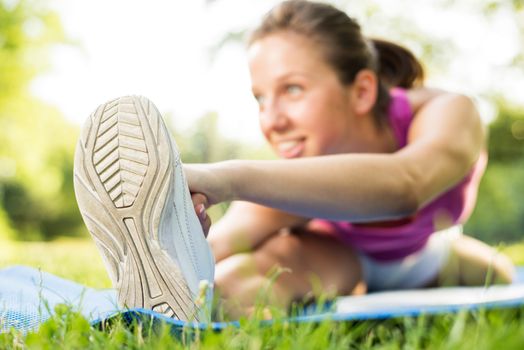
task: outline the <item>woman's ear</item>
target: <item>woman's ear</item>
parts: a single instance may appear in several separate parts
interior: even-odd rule
[[[378,93],[378,79],[376,74],[372,70],[364,69],[358,72],[351,86],[352,91],[351,92],[352,106],[356,115],[365,115],[371,112],[376,102]]]

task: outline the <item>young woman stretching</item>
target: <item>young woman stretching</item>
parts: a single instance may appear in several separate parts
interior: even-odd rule
[[[217,261],[215,284],[233,312],[243,312],[252,305],[259,291],[269,283],[271,269],[277,266],[285,269],[270,289],[273,302],[283,305],[312,295],[313,281],[319,281],[323,290],[338,294],[352,294],[370,291],[448,285],[484,285],[490,270],[491,282],[510,282],[514,269],[509,260],[478,240],[462,235],[461,228],[473,209],[480,180],[486,166],[485,135],[478,112],[469,97],[423,86],[423,67],[407,49],[389,42],[364,38],[358,24],[343,12],[327,4],[303,1],[282,2],[269,12],[249,40],[248,50],[253,94],[258,102],[260,128],[281,161],[231,161],[202,165],[185,165],[185,170],[194,203]],[[223,218],[211,227],[203,207],[230,200],[235,200]]]
[[[356,294],[371,291],[447,285],[478,285],[511,281],[514,268],[509,260],[484,244],[462,234],[461,228],[473,209],[480,179],[486,166],[485,135],[476,107],[467,96],[424,87],[422,66],[408,50],[390,42],[365,38],[354,20],[330,5],[305,1],[287,1],[273,8],[252,35],[248,47],[253,93],[259,105],[259,119],[262,132],[281,160],[263,161],[230,161],[182,166],[175,146],[156,108],[144,97],[124,97],[101,105],[88,119],[75,155],[75,189],[81,213],[102,254],[118,293],[121,306],[144,307],[181,319],[209,319],[199,306],[200,285],[213,281],[233,317],[249,311],[261,291],[267,290],[269,302],[286,307],[293,301],[315,297],[313,285],[332,295]],[[222,201],[234,201],[225,216],[212,227],[204,209]],[[276,267],[283,271],[271,285],[271,273]],[[208,233],[212,254],[202,232]]]

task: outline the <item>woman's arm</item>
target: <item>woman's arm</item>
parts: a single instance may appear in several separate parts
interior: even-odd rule
[[[304,224],[309,220],[304,218],[293,215],[274,209],[247,202],[233,202],[225,215],[215,224],[211,227],[208,239],[216,259],[218,261],[237,253],[250,251],[267,239],[284,228],[289,228],[299,226]]]
[[[187,166],[189,186],[192,191],[200,192],[207,196],[211,204],[228,200],[243,200],[278,209],[305,217],[315,217],[335,220],[360,221],[369,221],[398,218],[410,215],[422,206],[461,180],[468,172],[478,157],[483,144],[483,131],[479,115],[470,99],[461,95],[441,94],[422,105],[418,110],[409,132],[408,146],[392,154],[345,154],[286,160],[264,161],[229,161],[212,164]]]

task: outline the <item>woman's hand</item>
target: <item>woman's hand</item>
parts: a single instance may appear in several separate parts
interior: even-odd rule
[[[203,194],[197,193],[193,193],[191,196],[195,211],[202,227],[205,237],[209,236],[208,235],[211,224],[211,220],[207,214],[206,209],[208,206],[208,202],[207,198]]]
[[[227,178],[221,177],[217,174],[219,166],[211,164],[183,164],[185,175],[191,195],[195,211],[204,231],[205,236],[207,237],[211,224],[211,220],[207,214],[206,209],[213,205],[230,199],[231,190],[227,183]]]
[[[232,200],[232,194],[233,192],[231,186],[232,180],[228,178],[228,173],[221,170],[231,168],[228,161],[210,164],[183,164],[184,171],[190,192],[193,193],[198,193],[202,195],[207,199],[206,208],[219,203]]]

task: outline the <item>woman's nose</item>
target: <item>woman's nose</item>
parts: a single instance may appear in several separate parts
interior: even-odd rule
[[[270,130],[279,131],[284,130],[288,127],[289,123],[289,119],[286,112],[285,108],[280,104],[274,102],[266,106],[266,107],[261,113],[261,121],[264,128]]]

